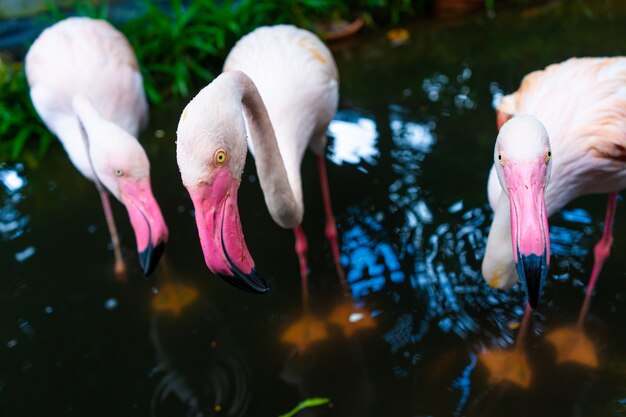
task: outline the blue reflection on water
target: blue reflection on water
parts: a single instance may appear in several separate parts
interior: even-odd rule
[[[461,415],[462,412],[468,400],[471,393],[471,382],[470,378],[472,373],[478,362],[476,354],[470,354],[470,362],[459,377],[453,384],[453,388],[456,388],[460,390],[462,394],[454,413],[455,416]]]
[[[22,201],[24,197],[22,193],[23,188],[27,185],[27,181],[22,175],[24,168],[20,163],[13,166],[3,163],[0,166],[0,236],[3,241],[8,241],[19,237],[23,235],[29,222],[29,216],[23,215],[17,208],[18,204]]]
[[[447,210],[438,211],[421,186],[422,162],[436,144],[435,122],[419,123],[411,119],[400,106],[391,106],[389,120],[394,146],[390,151],[394,176],[388,186],[389,208],[382,209],[367,202],[349,207],[342,222],[342,259],[347,271],[347,278],[353,297],[361,299],[372,308],[392,318],[384,336],[393,353],[404,353],[412,345],[418,344],[429,332],[437,331],[476,341],[469,348],[470,354],[485,345],[507,347],[513,342],[515,335],[513,330],[523,314],[524,294],[519,284],[507,291],[492,289],[484,282],[480,269],[492,216],[491,210],[486,203],[478,207],[468,207],[463,200],[453,202]],[[569,271],[580,271],[588,253],[588,239],[594,231],[589,214],[581,209],[570,209],[554,216],[551,231],[553,253],[558,265],[554,270],[555,281],[569,280]]]

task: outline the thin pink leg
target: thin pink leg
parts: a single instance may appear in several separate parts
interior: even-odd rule
[[[610,254],[610,250],[613,242],[613,226],[616,212],[617,200],[617,192],[609,194],[604,228],[602,237],[598,243],[594,246],[594,264],[590,280],[587,289],[584,302],[579,317],[577,325],[581,326],[588,311],[592,293],[604,263]]]
[[[119,239],[112,211],[109,196],[100,181],[97,175],[95,175],[96,171],[93,165],[89,151],[89,140],[85,128],[79,119],[78,124],[89,158],[89,162],[94,173],[93,181],[99,193],[101,200],[107,224],[111,237],[115,259],[114,272],[118,281],[126,281],[126,267],[122,257]]]
[[[340,280],[344,294],[345,295],[349,295],[349,288],[346,281],[345,276],[340,260],[340,254],[338,242],[338,235],[335,220],[333,214],[325,162],[325,156],[320,154],[317,158],[318,167],[322,192],[324,209],[326,218],[325,233],[330,245],[331,251],[336,268],[337,274]]]
[[[295,249],[298,257],[301,277],[301,286],[303,306],[304,315],[308,314],[309,309],[308,290],[308,268],[307,259],[308,245],[306,236],[301,226],[297,226],[294,230],[295,240]]]
[[[118,280],[122,281],[126,281],[126,268],[125,263],[122,257],[119,239],[114,219],[111,207],[108,193],[100,187],[98,187],[101,200],[107,224],[111,237],[111,241],[113,246],[115,261],[114,271]]]
[[[520,329],[516,338],[515,349],[521,350],[525,342],[525,339],[528,331],[532,309],[528,303],[526,305],[525,312],[522,321],[520,325]]]

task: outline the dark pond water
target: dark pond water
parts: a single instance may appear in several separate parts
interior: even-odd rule
[[[616,2],[572,3],[561,2],[533,10],[500,12],[495,19],[477,18],[462,22],[419,22],[409,28],[409,42],[392,47],[382,33],[370,33],[332,47],[341,72],[341,109],[331,129],[336,137],[328,151],[331,190],[340,233],[341,252],[353,299],[374,316],[375,327],[364,327],[347,337],[339,327],[328,325],[328,337],[310,345],[304,353],[281,341],[281,334],[301,316],[300,283],[292,233],[273,224],[264,206],[252,159],[248,161],[240,193],[241,218],[250,250],[273,290],[268,297],[255,297],[235,290],[212,276],[204,266],[189,198],[182,187],[175,162],[175,128],[184,102],[152,110],[152,122],[142,139],[153,164],[153,184],[171,232],[165,262],[150,281],[140,276],[131,229],[121,205],[114,205],[130,270],[127,283],[115,281],[112,270],[113,256],[97,193],[70,165],[60,147],[54,147],[37,169],[5,164],[0,168],[0,416],[280,416],[308,397],[328,397],[333,405],[302,411],[301,416],[626,416],[626,207],[622,201],[618,207],[613,254],[602,273],[584,329],[597,355],[597,367],[569,362],[559,364],[548,334],[576,322],[591,268],[593,244],[600,238],[606,196],[593,196],[577,200],[551,220],[553,264],[541,306],[533,316],[528,336],[517,352],[526,356],[532,377],[526,389],[508,381],[497,383],[478,356],[486,350],[512,349],[523,312],[520,287],[504,293],[487,287],[479,274],[491,213],[486,201],[486,182],[496,133],[492,102],[501,94],[513,91],[525,73],[575,55],[616,55],[625,53],[626,8]],[[311,310],[323,321],[341,301],[340,288],[323,231],[324,218],[314,158],[307,156],[302,166],[306,209],[304,228],[309,234]],[[199,295],[178,314],[153,308],[156,289],[168,284],[184,285]]]

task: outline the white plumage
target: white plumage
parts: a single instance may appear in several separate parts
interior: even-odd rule
[[[29,50],[25,60],[26,73],[34,106],[47,127],[61,140],[66,151],[74,164],[86,178],[94,179],[77,121],[77,116],[71,100],[78,95],[87,97],[103,118],[122,128],[131,136],[136,137],[148,120],[148,107],[143,87],[143,82],[133,50],[124,36],[106,21],[77,17],[66,19],[43,31]]]
[[[538,119],[548,132],[552,156],[551,176],[545,192],[545,199],[548,216],[554,214],[575,198],[588,194],[617,192],[626,188],[626,57],[611,58],[573,58],[527,75],[516,92],[503,98],[497,108],[499,129],[511,116],[530,115]],[[494,287],[509,287],[519,280],[513,262],[509,213],[498,213],[502,188],[493,165],[489,178],[488,189],[490,205],[496,212],[483,264],[483,276]],[[532,141],[520,139],[519,147],[533,148]],[[507,201],[502,210],[509,210]]]
[[[255,83],[266,107],[273,126],[289,180],[299,205],[303,208],[300,166],[305,151],[309,146],[317,154],[323,153],[326,143],[326,131],[337,110],[338,102],[338,71],[331,52],[314,34],[287,24],[268,27],[262,27],[241,38],[230,52],[224,64],[224,71],[239,70],[248,75]],[[254,152],[250,139],[248,138],[249,148]]]
[[[300,167],[305,150],[310,147],[317,155],[327,224],[325,229],[339,274],[343,278],[340,262],[335,223],[332,213],[325,169],[326,130],[337,109],[338,101],[338,73],[333,57],[327,47],[312,33],[292,26],[279,25],[259,28],[244,37],[233,47],[226,60],[223,73],[197,95],[184,110],[178,126],[177,157],[184,185],[188,190],[196,208],[196,220],[207,267],[233,284],[253,292],[267,292],[267,286],[257,274],[243,238],[236,201],[237,192],[245,159],[246,140],[256,159],[256,166],[266,205],[275,222],[281,226],[294,229],[304,292],[308,273],[306,257],[307,247],[306,238],[300,225],[304,211]]]
[[[157,203],[152,194],[150,182],[150,166],[147,156],[136,138],[140,130],[147,124],[148,107],[136,58],[132,49],[125,37],[105,21],[87,18],[68,18],[43,31],[30,48],[25,59],[26,74],[34,107],[46,125],[59,139],[75,167],[88,179],[94,182],[99,190],[112,239],[116,260],[116,272],[121,274],[125,271],[108,196],[102,185],[126,206],[135,232],[140,259],[145,275],[149,274],[155,267],[168,235],[168,231]]]

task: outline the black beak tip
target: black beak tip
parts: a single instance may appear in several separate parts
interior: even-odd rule
[[[529,294],[528,299],[528,303],[533,311],[538,305],[539,299],[539,295],[537,292],[537,294],[533,296],[534,295]]]
[[[528,303],[532,309],[535,309],[538,305],[543,286],[548,270],[547,260],[545,255],[540,256],[532,254],[526,256],[522,255],[519,257],[520,261],[516,265],[518,272],[518,274],[524,285],[528,301]]]
[[[237,268],[232,268],[233,275],[218,274],[221,278],[238,289],[255,294],[265,294],[269,292],[269,288],[266,283],[266,281],[258,274],[254,268],[246,275]]]
[[[144,276],[148,277],[152,273],[156,267],[164,251],[165,247],[165,243],[161,242],[154,246],[150,242],[145,250],[139,253],[139,259],[140,263]]]

